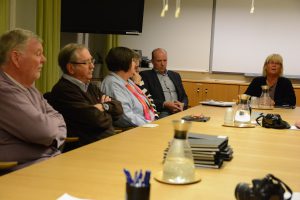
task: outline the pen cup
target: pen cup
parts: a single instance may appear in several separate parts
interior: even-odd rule
[[[150,198],[150,184],[147,186],[135,187],[137,186],[132,185],[127,183],[126,186],[126,200],[149,200]]]

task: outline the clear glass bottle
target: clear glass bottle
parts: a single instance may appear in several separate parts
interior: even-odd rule
[[[252,96],[250,100],[250,106],[252,109],[256,109],[260,107],[258,107],[259,105],[259,98],[255,96]]]
[[[272,100],[269,94],[269,86],[267,85],[263,85],[261,87],[262,89],[262,93],[259,99],[259,108],[264,109],[271,109],[273,108],[272,101]]]
[[[226,108],[224,116],[224,125],[228,125],[231,126],[233,125],[234,115],[234,111],[232,107],[228,107],[230,108]]]
[[[249,104],[249,100],[250,96],[245,94],[243,94],[239,96],[239,103],[236,110],[234,120],[234,125],[237,126],[248,124],[252,123],[251,122],[251,113]]]
[[[163,169],[163,175],[162,179],[167,182],[174,183],[187,183],[195,180],[195,169],[194,162],[191,149],[187,139],[187,133],[191,125],[191,121],[179,120],[174,120],[173,125],[175,130],[174,137],[170,144],[168,152],[164,162]]]

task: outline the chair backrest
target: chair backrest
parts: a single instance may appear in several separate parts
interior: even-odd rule
[[[51,92],[47,92],[43,94],[43,97],[47,100],[50,105],[54,105],[52,104],[53,100],[52,102],[52,96]]]

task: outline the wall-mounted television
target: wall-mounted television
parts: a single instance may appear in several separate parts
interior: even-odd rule
[[[61,0],[61,32],[86,33],[116,34],[138,34],[142,33],[143,20],[144,8],[144,0]]]

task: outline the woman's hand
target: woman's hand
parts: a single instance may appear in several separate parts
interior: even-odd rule
[[[138,74],[140,73],[135,72],[133,76],[132,75],[132,79],[135,84],[139,85],[142,79],[140,75]]]

